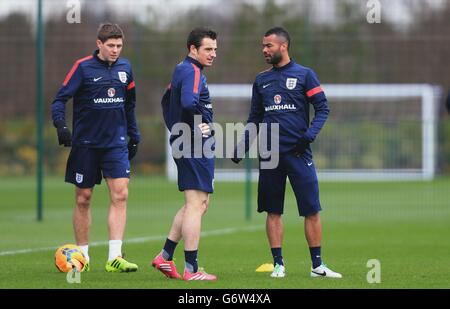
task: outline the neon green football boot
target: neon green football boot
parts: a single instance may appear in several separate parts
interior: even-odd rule
[[[107,261],[105,268],[107,272],[135,272],[138,270],[138,266],[134,263],[130,263],[120,256],[119,256],[114,259],[109,261]]]
[[[84,265],[84,266],[81,271],[82,272],[88,272],[90,271],[90,267],[89,262],[86,262]]]

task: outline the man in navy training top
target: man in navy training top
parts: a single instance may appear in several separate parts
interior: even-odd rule
[[[130,169],[130,161],[136,154],[140,136],[135,116],[136,92],[130,62],[123,58],[119,58],[123,45],[124,34],[117,24],[106,23],[99,26],[96,42],[98,49],[91,55],[76,61],[63,83],[52,104],[52,118],[57,131],[59,144],[68,147],[72,146],[67,163],[65,181],[75,185],[76,205],[73,215],[73,223],[76,242],[81,248],[88,261],[84,270],[89,270],[88,240],[91,221],[90,205],[94,184],[101,184],[102,174],[109,188],[111,202],[108,217],[109,239],[109,255],[105,268],[107,272],[133,272],[138,269],[137,265],[126,261],[122,254],[122,243],[126,222],[126,215]],[[65,106],[67,101],[73,97],[73,137],[67,126],[65,118]]]
[[[214,169],[214,156],[208,156],[202,151],[200,156],[196,156],[191,147],[187,156],[174,156],[178,174],[178,189],[184,192],[185,203],[178,211],[173,220],[172,225],[162,251],[152,260],[152,265],[166,276],[173,279],[213,281],[217,279],[215,275],[209,274],[198,267],[197,257],[201,228],[201,220],[208,207],[209,201],[209,194],[213,193]],[[186,136],[179,135],[175,125],[184,124],[189,128],[187,140],[192,142],[198,135],[202,146],[210,139],[214,139],[210,133],[209,123],[213,122],[213,114],[210,96],[205,77],[202,72],[203,68],[212,66],[213,62],[216,57],[217,44],[216,40],[217,35],[214,31],[204,28],[196,28],[190,32],[187,41],[188,56],[175,67],[171,82],[164,95],[162,101],[164,120],[171,133],[170,142],[172,146],[172,153],[175,153],[175,141],[179,138],[186,140]],[[185,270],[182,277],[177,271],[173,259],[175,249],[180,239],[184,239]],[[197,126],[194,121],[195,117],[202,119]]]
[[[332,271],[321,262],[321,243],[322,233],[319,213],[321,209],[318,184],[310,143],[314,141],[327,119],[329,112],[327,100],[316,75],[313,70],[295,63],[289,56],[290,37],[287,31],[280,27],[275,27],[265,33],[262,44],[262,52],[267,63],[272,64],[272,68],[258,74],[253,85],[251,107],[247,123],[259,124],[264,123],[268,124],[279,123],[279,165],[273,169],[259,169],[258,198],[258,212],[267,212],[266,226],[267,234],[274,261],[274,269],[270,277],[280,278],[285,276],[285,268],[282,256],[283,227],[282,220],[286,182],[288,176],[296,198],[299,215],[305,217],[304,224],[305,234],[309,247],[312,261],[311,276],[318,277],[341,278],[341,274]],[[309,103],[314,107],[315,115],[310,126],[309,111]],[[235,150],[233,160],[236,164],[242,159]],[[247,151],[250,136],[244,136],[244,143]]]

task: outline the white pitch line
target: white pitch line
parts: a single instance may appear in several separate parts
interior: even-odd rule
[[[256,226],[252,226],[241,228],[228,228],[215,230],[205,231],[201,233],[201,237],[206,237],[213,236],[231,234],[240,232],[244,232],[253,231],[263,228],[262,224]],[[6,251],[0,251],[0,256],[14,255],[21,254],[39,252],[54,250],[58,247],[42,247],[40,248],[33,248],[16,250]],[[156,241],[160,241],[166,239],[168,235],[157,235],[153,236],[141,237],[127,239],[123,242],[127,243],[139,243]],[[97,241],[89,244],[90,247],[108,245],[108,241]]]

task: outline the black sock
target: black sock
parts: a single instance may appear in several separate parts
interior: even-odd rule
[[[185,256],[185,262],[186,268],[189,272],[194,273],[198,271],[198,265],[197,258],[198,250],[188,251],[184,250]]]
[[[321,265],[322,264],[321,253],[321,247],[319,246],[317,247],[311,247],[309,248],[312,262],[312,267],[315,268]]]
[[[176,247],[178,243],[175,242],[167,238],[165,244],[163,248],[163,252],[162,252],[164,260],[171,261],[173,258],[174,252]]]
[[[282,248],[280,247],[278,248],[271,248],[272,256],[273,256],[274,264],[284,265],[283,259],[282,256]]]

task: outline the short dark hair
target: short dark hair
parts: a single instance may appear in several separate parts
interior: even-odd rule
[[[124,35],[122,30],[119,26],[118,24],[108,23],[104,23],[99,26],[97,33],[97,38],[103,43],[112,38],[117,39],[119,38],[124,39]]]
[[[287,41],[288,45],[288,49],[289,51],[290,43],[290,36],[288,32],[284,28],[280,27],[273,27],[266,32],[264,36],[266,37],[271,35],[274,34],[279,37],[281,37],[285,39]]]
[[[198,27],[198,28],[193,29],[188,36],[187,41],[187,49],[190,50],[190,45],[194,45],[197,50],[201,45],[203,39],[205,38],[209,38],[215,41],[217,37],[217,33],[211,29],[202,27]]]

